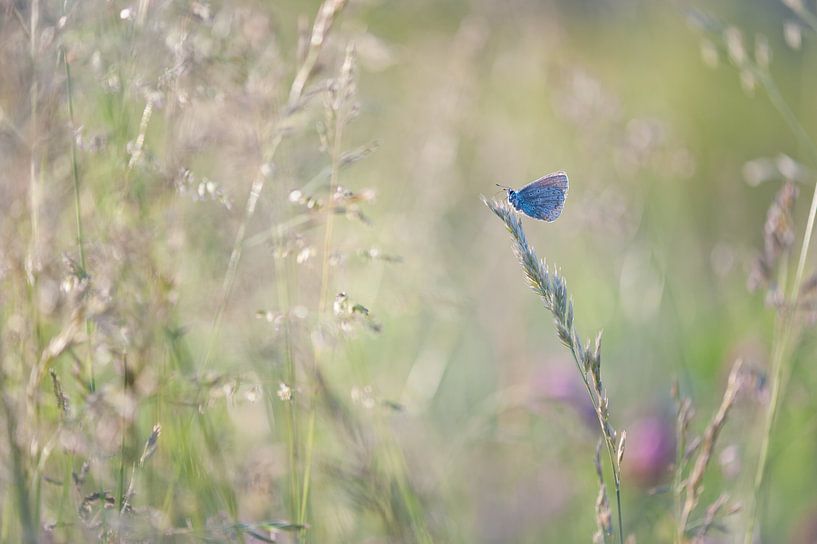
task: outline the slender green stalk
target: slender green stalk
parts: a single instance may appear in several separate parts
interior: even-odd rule
[[[568,348],[577,367],[588,395],[596,413],[602,434],[602,436],[608,455],[614,479],[614,484],[616,499],[618,524],[619,530],[619,540],[620,544],[624,544],[623,526],[621,502],[621,491],[620,468],[618,465],[616,447],[613,437],[608,434],[607,429],[609,426],[605,421],[599,405],[600,400],[594,391],[580,361],[580,354],[578,354],[575,346],[581,342],[576,342]]]
[[[771,368],[772,377],[770,399],[765,416],[758,460],[753,485],[752,496],[748,510],[747,528],[744,537],[745,544],[751,544],[753,540],[759,501],[767,470],[769,450],[775,423],[782,399],[785,394],[787,368],[786,361],[791,354],[790,340],[799,334],[791,329],[797,326],[794,314],[803,277],[808,252],[817,214],[817,184],[815,184],[811,205],[798,261],[798,265],[786,304],[777,319],[778,324],[773,342]]]
[[[798,261],[798,265],[792,290],[791,298],[792,302],[796,302],[798,294],[803,278],[806,260],[814,228],[815,218],[817,215],[817,184],[816,182],[813,192],[808,219]]]
[[[614,484],[616,500],[618,526],[619,530],[619,540],[620,544],[624,544],[623,522],[623,518],[621,502],[621,487],[620,468],[617,459],[617,452],[613,437],[609,436],[605,430],[608,426],[604,420],[595,396],[587,379],[584,372],[580,372],[586,389],[595,409],[602,433],[614,479]],[[580,370],[582,370],[574,348],[570,349],[573,358]]]
[[[765,416],[760,448],[753,484],[752,496],[748,510],[748,515],[746,531],[744,537],[744,544],[751,544],[754,540],[754,531],[757,521],[758,505],[767,470],[768,454],[774,425],[781,400],[784,364],[790,332],[791,324],[786,313],[780,320],[779,335],[774,336],[780,339],[774,343],[771,365],[772,378],[770,400]]]
[[[80,263],[84,273],[86,265],[84,246],[84,240],[81,207],[80,192],[80,183],[78,171],[78,164],[76,146],[73,98],[73,87],[70,67],[70,63],[65,50],[63,50],[62,54],[66,76],[67,96],[67,100],[71,133],[71,163],[75,212],[76,234]]]
[[[38,162],[39,158],[38,112],[39,96],[39,89],[37,73],[38,67],[39,33],[39,22],[40,4],[39,0],[33,0],[30,7],[29,44],[29,50],[32,66],[32,80],[29,94],[30,108],[30,124],[32,132],[30,145],[29,182],[30,217],[32,232],[32,237],[29,258],[28,256],[31,278],[39,259],[39,210],[41,194]]]
[[[290,395],[295,386],[297,378],[293,354],[292,335],[289,311],[292,305],[290,298],[290,280],[291,276],[290,261],[276,255],[273,261],[275,272],[275,280],[277,291],[277,306],[283,317],[283,327],[284,353],[286,360],[285,380],[286,386],[290,388]],[[299,493],[300,487],[298,465],[298,438],[297,403],[291,398],[284,398],[285,424],[285,431],[288,454],[289,476],[289,495],[290,519],[295,521],[299,515],[300,497]],[[273,412],[273,403],[276,395],[271,390],[266,393],[268,399],[269,408],[267,411],[271,430],[275,429],[275,424]],[[279,224],[276,230],[275,239],[278,244],[284,244],[285,232],[283,226]]]
[[[28,483],[25,476],[22,458],[23,456],[17,443],[16,430],[16,417],[12,413],[13,408],[5,393],[0,393],[3,397],[2,401],[5,414],[6,423],[7,439],[10,445],[13,475],[19,516],[24,536],[24,542],[28,544],[36,544],[38,540],[36,534],[36,526],[30,498],[28,491]]]
[[[486,205],[503,221],[514,240],[514,251],[525,273],[529,285],[535,293],[539,295],[546,308],[553,314],[557,335],[571,353],[597,417],[604,442],[607,450],[615,485],[619,540],[620,544],[624,543],[623,518],[621,498],[620,456],[616,442],[617,434],[609,422],[608,401],[601,381],[600,366],[601,362],[600,347],[601,335],[597,336],[595,349],[591,349],[590,345],[584,347],[574,326],[574,312],[565,281],[557,272],[551,275],[545,262],[538,257],[534,249],[529,245],[519,217],[507,204],[482,198]]]
[[[338,119],[335,127],[332,156],[332,168],[329,185],[328,194],[326,227],[324,235],[322,262],[321,270],[322,270],[320,298],[320,314],[323,314],[327,309],[329,302],[328,292],[329,288],[329,256],[331,249],[333,235],[335,215],[332,202],[338,182],[340,149],[343,127],[342,119]]]
[[[682,477],[684,469],[686,465],[685,457],[686,449],[686,435],[685,430],[681,427],[686,423],[681,421],[684,400],[679,396],[678,401],[678,407],[679,419],[676,436],[678,437],[676,446],[675,463],[673,479],[673,503],[676,519],[680,519],[682,514],[682,502],[681,498],[682,488]],[[682,544],[684,533],[684,529],[679,522],[674,535],[674,544]]]
[[[288,263],[280,263],[281,259],[276,257],[275,262],[278,289],[279,307],[284,316],[283,328],[284,334],[287,380],[287,386],[292,390],[297,380],[293,354],[289,309],[291,305],[289,299],[289,270]],[[299,514],[300,497],[299,492],[298,453],[298,420],[296,410],[296,404],[291,398],[286,400],[285,407],[287,424],[286,437],[288,452],[290,475],[290,511],[291,519],[295,520]],[[280,235],[279,240],[284,239]]]
[[[401,451],[393,436],[389,435],[388,443],[384,446],[390,465],[391,471],[394,475],[402,501],[407,509],[413,532],[419,543],[426,544],[431,544],[433,540],[416,509],[418,509],[417,500],[409,485],[405,461]],[[382,425],[381,430],[385,430]]]
[[[334,132],[332,141],[331,170],[326,208],[327,212],[326,226],[324,235],[321,271],[321,282],[318,317],[322,318],[326,312],[329,304],[329,256],[332,244],[335,214],[332,208],[334,205],[333,200],[337,185],[340,167],[341,146],[345,113],[340,107],[340,111],[335,111],[334,122]],[[310,408],[309,421],[306,442],[304,478],[302,483],[301,500],[301,507],[298,520],[298,525],[305,525],[310,484],[312,455],[313,454],[315,421],[317,408],[314,398]]]
[[[315,425],[316,419],[316,411],[313,401],[313,406],[310,411],[307,429],[307,441],[305,449],[305,461],[304,476],[301,494],[301,502],[297,522],[298,525],[305,525],[306,519],[306,512],[308,505],[308,500],[310,488],[311,477],[312,459],[314,448]]]
[[[617,513],[619,532],[619,541],[624,544],[623,521],[623,516],[621,502],[621,490],[620,467],[616,471],[614,469],[616,497]],[[610,453],[611,459],[611,467],[614,462],[612,451],[608,447],[608,453]]]
[[[289,462],[290,474],[290,514],[292,519],[296,519],[300,512],[298,508],[299,502],[299,488],[297,458],[297,445],[298,436],[295,409],[291,400],[287,402],[287,441]]]
[[[28,32],[31,69],[31,83],[29,91],[31,136],[30,143],[29,170],[29,197],[31,237],[26,266],[29,300],[33,302],[37,288],[36,284],[41,263],[40,209],[42,196],[41,161],[39,146],[39,111],[40,91],[38,74],[39,68],[40,32],[40,0],[33,0],[30,4],[30,16]],[[40,503],[31,504],[28,491],[17,490],[21,519],[27,543],[30,538],[36,538],[36,533],[33,527],[39,527]],[[30,305],[32,316],[32,322],[38,350],[40,350],[42,337],[39,307],[35,302]],[[24,476],[22,460],[14,457],[15,478]],[[32,486],[35,497],[39,498],[41,490],[41,480],[37,479]],[[35,430],[39,425],[39,405],[35,404],[35,417],[33,426]],[[16,437],[10,437],[12,448],[12,454],[16,456],[20,454],[15,441]],[[13,432],[12,425],[16,427],[16,423],[9,421],[9,433]],[[13,418],[7,405],[7,418]],[[17,487],[24,484],[18,482]]]
[[[234,286],[245,242],[247,228],[255,210],[269,173],[260,171],[252,183],[245,207],[245,212],[236,234],[221,290],[221,295],[212,324],[202,368],[207,368],[217,339],[221,322]],[[282,115],[282,119],[288,115],[288,111],[300,107],[304,89],[314,70],[318,57],[335,18],[345,5],[347,0],[324,0],[316,16],[310,37],[309,48],[294,77],[291,87],[286,111]],[[301,487],[298,523],[304,525],[309,493],[316,412],[314,402],[310,410],[306,442],[304,477]],[[326,292],[328,288],[328,249],[331,245],[334,214],[329,212],[324,244],[319,316],[323,315],[327,302]],[[293,407],[289,407],[289,428],[288,434],[290,466],[295,468],[297,460],[297,419]],[[276,127],[275,133],[266,149],[263,159],[264,166],[271,163],[286,133]],[[333,195],[339,168],[339,150],[340,132],[336,125],[336,135],[329,197]],[[295,370],[289,346],[288,349],[290,387],[294,387]],[[297,486],[297,475],[293,475],[290,482],[293,489]],[[292,492],[292,501],[297,502],[296,493]]]
[[[760,493],[764,482],[768,461],[768,453],[775,422],[780,404],[785,395],[787,369],[786,360],[791,354],[790,342],[799,335],[790,330],[796,326],[794,312],[797,302],[817,213],[817,183],[813,195],[793,283],[789,285],[789,294],[785,298],[785,303],[777,318],[772,344],[771,367],[770,371],[772,376],[770,401],[766,411],[752,493],[747,510],[748,516],[743,540],[747,544],[753,542]],[[749,71],[762,85],[772,104],[804,150],[808,153],[812,162],[817,164],[817,146],[786,101],[767,68],[758,64],[745,55],[744,59],[732,59],[740,69]],[[785,2],[804,22],[817,32],[817,18],[800,2]],[[723,28],[717,25],[716,32],[722,32]],[[786,286],[784,274],[782,285]]]
[[[772,377],[770,398],[765,417],[760,449],[749,507],[746,531],[744,535],[744,544],[753,543],[759,501],[767,470],[768,455],[775,422],[785,390],[786,361],[790,354],[789,342],[798,335],[793,335],[791,329],[796,326],[794,313],[797,303],[817,214],[817,184],[815,184],[794,280],[790,286],[789,295],[779,317],[773,342],[771,368]],[[759,69],[756,71],[770,99],[798,140],[811,154],[813,160],[817,160],[817,146],[799,122],[767,71]]]
[[[71,136],[71,163],[74,199],[74,205],[77,243],[82,274],[87,274],[87,267],[85,253],[80,191],[80,182],[77,157],[73,97],[73,86],[69,60],[66,52],[63,48],[62,55],[66,76],[67,98]],[[85,323],[86,337],[88,341],[88,350],[86,362],[86,369],[90,393],[95,391],[95,374],[91,342],[91,321],[86,318]]]
[[[116,502],[117,510],[120,514],[124,512],[126,500],[125,475],[126,439],[126,432],[127,420],[123,411],[120,421],[121,431],[119,467],[118,469]],[[122,359],[122,387],[123,397],[127,399],[128,391],[128,368],[127,355],[125,354]]]
[[[222,284],[221,296],[211,326],[207,347],[202,365],[202,370],[207,368],[218,337],[221,322],[237,278],[238,267],[241,259],[248,225],[254,215],[257,204],[266,182],[266,176],[264,172],[259,172],[252,183],[245,207],[245,212],[236,234],[228,264]],[[284,136],[284,132],[278,132],[273,138],[264,157],[264,163],[268,164],[273,159]]]
[[[37,526],[32,509],[31,498],[29,494],[29,484],[26,478],[22,451],[20,449],[17,438],[17,418],[6,385],[6,375],[3,366],[2,352],[0,350],[0,407],[3,411],[6,424],[6,437],[10,452],[12,474],[17,502],[19,518],[23,533],[23,541],[27,544],[36,544],[38,540],[37,535]]]
[[[255,212],[258,201],[266,183],[267,175],[261,171],[253,181],[246,203],[244,216],[236,234],[227,268],[223,282],[220,300],[212,324],[207,347],[202,367],[207,367],[218,336],[221,322],[234,286],[246,236],[246,229]],[[347,0],[325,0],[319,9],[315,19],[306,56],[295,74],[290,90],[287,110],[282,114],[282,118],[286,117],[289,111],[298,107],[306,84],[313,72],[320,52],[331,29],[335,18],[345,6]],[[263,158],[263,165],[269,165],[274,158],[286,132],[275,127],[275,133],[267,148]]]

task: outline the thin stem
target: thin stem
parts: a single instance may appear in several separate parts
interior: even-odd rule
[[[287,434],[288,450],[290,473],[290,507],[292,519],[296,519],[299,514],[298,506],[299,502],[298,490],[299,488],[297,464],[297,437],[296,416],[292,400],[287,401],[286,412],[287,410]]]
[[[291,515],[295,518],[299,511],[297,507],[299,499],[298,492],[299,486],[297,461],[298,427],[298,423],[295,403],[290,399],[286,404],[288,423],[287,437],[290,471],[290,491]],[[284,330],[286,349],[288,376],[290,391],[295,387],[296,376],[292,350],[292,343],[288,314],[285,318]]]
[[[807,256],[813,232],[815,220],[815,216],[817,216],[817,182],[814,188],[810,209],[803,241],[798,262],[798,265],[792,290],[791,298],[792,302],[796,302],[803,277]]]
[[[14,487],[17,495],[18,512],[24,535],[24,543],[33,544],[37,542],[36,524],[34,520],[28,488],[28,483],[25,478],[23,462],[23,455],[17,442],[17,432],[16,419],[12,412],[11,402],[7,399],[5,393],[0,393],[6,417],[6,423],[7,439],[10,446],[12,462],[12,470],[15,483]]]
[[[558,337],[569,350],[575,363],[596,413],[602,435],[608,452],[615,485],[620,544],[624,544],[623,517],[621,502],[621,488],[620,469],[614,436],[615,432],[611,429],[607,419],[606,399],[599,375],[600,369],[599,336],[594,354],[580,354],[582,344],[573,324],[573,308],[565,283],[557,274],[551,279],[546,263],[538,257],[527,241],[523,227],[517,215],[506,205],[483,198],[485,203],[505,224],[515,241],[515,253],[527,277],[529,285],[542,299],[546,308],[554,315]],[[592,388],[587,374],[592,374],[593,384]],[[587,365],[593,365],[589,371]]]
[[[393,474],[396,481],[401,498],[407,510],[411,525],[418,542],[424,544],[431,544],[433,541],[421,518],[417,512],[418,505],[416,499],[409,486],[406,470],[405,462],[399,448],[396,444],[393,436],[390,433],[387,444],[385,445],[387,458],[390,465],[390,469]],[[383,430],[382,421],[381,423],[381,430]]]
[[[297,521],[298,525],[304,525],[306,518],[306,511],[308,504],[308,500],[310,485],[312,460],[314,441],[314,435],[316,416],[316,411],[314,405],[310,412],[307,433],[306,456],[300,509]]]
[[[808,150],[813,161],[817,162],[817,147],[786,101],[773,79],[770,75],[767,70],[753,65],[752,71],[758,78],[762,84],[772,104],[781,116],[797,139],[799,144]]]
[[[619,530],[619,537],[621,544],[624,544],[623,521],[623,517],[621,503],[621,493],[620,472],[620,468],[615,474],[615,485],[617,509],[618,520]],[[613,456],[615,455],[612,451],[608,449],[610,451],[611,459],[611,465],[613,462]]]
[[[318,316],[322,319],[328,308],[329,274],[329,255],[332,243],[335,215],[331,207],[331,201],[334,197],[338,181],[340,166],[340,154],[345,111],[342,105],[335,113],[335,123],[332,144],[332,163],[329,187],[327,208],[328,212],[323,245],[321,283]],[[305,458],[304,480],[302,484],[301,505],[298,522],[300,525],[304,525],[306,520],[306,508],[308,500],[311,472],[312,451],[314,443],[314,432],[317,407],[313,399],[310,409]]]
[[[32,0],[30,11],[29,42],[29,52],[32,65],[32,80],[29,92],[31,127],[30,160],[29,165],[29,194],[30,216],[32,235],[28,258],[29,280],[33,282],[34,272],[39,267],[39,230],[40,184],[38,162],[39,158],[38,123],[39,86],[37,73],[39,44],[37,39],[39,35],[39,0]]]
[[[617,462],[617,457],[616,446],[606,434],[604,422],[594,394],[591,386],[587,379],[579,360],[578,355],[575,350],[575,346],[571,346],[570,350],[581,376],[589,397],[597,416],[604,441],[610,461],[611,469],[613,473],[616,499],[617,515],[619,531],[619,540],[620,544],[624,544],[623,522],[623,518],[621,502],[621,492],[620,469]]]
[[[753,543],[760,492],[764,483],[768,460],[768,454],[775,422],[781,401],[785,393],[785,385],[783,381],[785,362],[791,336],[794,316],[792,309],[782,309],[783,314],[779,318],[779,327],[775,336],[771,367],[772,379],[770,399],[766,414],[750,504],[744,543],[749,544]],[[772,79],[765,70],[756,70],[771,101],[804,147],[808,149],[813,159],[817,160],[817,146],[799,122]],[[790,287],[790,293],[787,299],[789,308],[796,307],[817,213],[817,183],[815,185],[794,280]]]
[[[81,269],[83,274],[87,274],[87,267],[84,246],[84,240],[80,192],[80,182],[77,157],[73,97],[73,87],[69,60],[67,53],[63,48],[62,53],[66,76],[67,99],[71,136],[71,163],[74,199],[76,234]],[[86,362],[86,369],[90,393],[95,391],[95,371],[93,361],[91,341],[91,322],[86,318],[85,323],[86,337],[88,341],[88,350]]]
[[[224,279],[219,303],[211,327],[208,344],[202,366],[207,367],[218,336],[218,331],[235,282],[245,240],[247,227],[255,211],[257,203],[264,188],[267,176],[263,173],[259,173],[252,183],[245,207],[245,213],[236,235]],[[305,86],[311,76],[334,19],[345,5],[346,0],[325,0],[317,14],[310,38],[310,46],[305,59],[300,65],[291,85],[287,107],[282,117],[286,117],[291,111],[299,107]],[[271,163],[287,131],[277,129],[264,155],[262,165],[266,166]]]
[[[32,317],[33,331],[37,349],[41,350],[42,340],[39,305],[33,301],[40,264],[40,228],[41,180],[40,176],[39,127],[38,107],[39,103],[39,42],[40,0],[32,0],[30,7],[30,17],[28,30],[20,17],[21,26],[27,33],[29,40],[29,51],[31,67],[31,82],[29,92],[31,137],[30,142],[29,169],[29,208],[31,231],[31,238],[25,264],[27,284]],[[28,490],[17,490],[21,519],[27,542],[36,542],[36,532],[31,528],[39,526],[39,501],[32,505]],[[17,423],[13,421],[8,421],[9,440],[11,447],[14,465],[15,478],[24,476],[22,461],[17,457],[20,453],[12,433]],[[33,426],[35,430],[39,425],[39,404],[29,396],[30,405],[26,408],[34,411]],[[42,482],[38,479],[33,484],[34,496],[39,498]],[[16,482],[16,488],[26,484],[21,480]],[[11,419],[12,415],[6,405],[7,418]],[[13,11],[20,16],[16,7]]]
[[[14,488],[18,505],[18,513],[23,532],[23,541],[27,544],[34,544],[38,542],[35,515],[32,511],[31,498],[29,492],[29,485],[25,476],[24,457],[18,442],[17,431],[17,418],[12,402],[9,397],[5,371],[3,363],[2,351],[0,351],[0,407],[4,411],[7,442],[9,446],[11,461],[11,469],[14,485],[10,486]]]
[[[86,264],[85,256],[80,194],[80,183],[79,179],[76,146],[73,98],[73,87],[69,61],[65,49],[62,52],[66,76],[67,94],[67,98],[71,136],[71,160],[75,210],[76,234],[80,261],[84,273]]]
[[[127,422],[123,411],[120,422],[121,428],[120,456],[117,486],[117,511],[123,513],[125,502],[125,473],[126,437],[126,428]],[[124,355],[122,361],[123,380],[122,384],[123,398],[127,398],[128,392],[127,376],[128,374],[127,355]]]
[[[282,262],[285,257],[275,256],[274,263],[276,276],[275,280],[278,293],[278,307],[283,316],[283,329],[286,363],[286,384],[291,391],[295,389],[296,379],[296,372],[292,350],[292,342],[289,309],[291,305],[289,289],[290,272],[289,267],[289,261]],[[298,435],[296,404],[291,398],[285,399],[286,425],[286,436],[290,477],[290,515],[292,520],[296,520],[299,514],[299,506],[300,502],[297,459]],[[279,225],[277,231],[277,242],[280,244],[284,243],[284,229]],[[271,428],[275,428],[274,422],[270,421]]]
[[[247,227],[254,214],[267,177],[263,172],[259,172],[252,183],[245,207],[245,212],[236,234],[222,285],[221,295],[211,327],[207,348],[201,369],[206,369],[208,365],[217,340],[221,322],[234,286],[245,240]],[[283,137],[283,132],[278,132],[271,142],[263,162],[267,165],[275,155]]]
[[[769,404],[766,414],[755,476],[753,482],[753,492],[748,511],[747,527],[744,537],[744,544],[752,544],[754,537],[754,531],[757,520],[758,510],[758,505],[767,470],[768,456],[774,424],[779,409],[781,396],[783,392],[783,368],[790,335],[791,322],[790,312],[786,311],[784,315],[779,318],[779,324],[775,338],[779,340],[774,344],[771,364],[772,380]]]
[[[680,474],[681,468],[679,464],[675,469],[676,474],[673,478],[673,487],[675,518],[680,521],[682,515],[681,495],[680,486]],[[673,544],[681,544],[683,539],[684,528],[678,520],[674,537]],[[676,463],[681,463],[683,449],[680,447],[676,449]]]
[[[769,406],[764,423],[764,429],[756,472],[753,485],[754,497],[750,511],[750,517],[745,540],[749,544],[753,541],[756,518],[758,507],[759,494],[765,479],[766,467],[773,428],[779,406],[779,402],[781,391],[782,372],[785,349],[785,345],[789,334],[784,330],[784,336],[774,354],[772,364],[773,380]]]
[[[683,512],[682,499],[683,487],[682,483],[683,477],[683,473],[686,467],[686,441],[687,435],[686,431],[687,417],[686,402],[679,392],[677,395],[677,424],[676,431],[677,439],[675,463],[673,479],[673,489],[675,517],[678,521],[674,539],[674,544],[681,544],[683,540],[685,528],[685,522],[682,522]]]

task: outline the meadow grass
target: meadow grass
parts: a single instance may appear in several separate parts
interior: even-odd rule
[[[813,191],[796,266],[793,276],[789,270],[790,253],[795,240],[793,209],[798,189],[790,180],[779,192],[769,211],[764,229],[764,248],[754,265],[749,282],[751,290],[766,289],[768,299],[776,312],[771,349],[769,374],[770,394],[760,438],[754,478],[745,518],[744,544],[750,544],[756,540],[755,530],[760,513],[759,504],[763,498],[765,480],[768,470],[769,454],[779,410],[784,400],[794,358],[803,332],[803,316],[800,308],[803,303],[805,272],[817,211],[817,185]],[[784,97],[770,71],[771,53],[766,39],[760,35],[756,36],[754,52],[750,54],[741,31],[736,27],[723,25],[718,21],[705,16],[698,21],[702,29],[713,37],[719,48],[741,74],[742,80],[753,86],[758,82],[812,164],[817,164],[817,146]],[[817,18],[803,2],[783,0],[803,24],[815,31]]]
[[[586,46],[594,59],[621,36],[582,31],[587,45],[572,43],[560,25],[582,20],[577,28],[592,30],[592,15],[552,14],[546,6],[471,4],[390,6],[350,0],[212,3],[199,1],[69,2],[34,0],[0,5],[0,154],[6,171],[0,180],[0,412],[5,438],[0,444],[0,542],[582,542],[595,529],[596,542],[716,542],[742,534],[745,542],[767,541],[810,504],[769,509],[765,496],[798,486],[767,476],[792,432],[782,418],[810,436],[794,364],[807,353],[817,281],[807,272],[817,204],[815,191],[801,235],[795,227],[797,196],[811,171],[791,160],[769,209],[750,282],[774,310],[767,374],[761,357],[731,353],[739,329],[763,336],[764,319],[732,279],[739,267],[728,263],[717,296],[707,297],[696,253],[740,259],[700,225],[700,190],[679,189],[694,171],[694,156],[658,118],[635,118],[602,80],[629,77],[624,62],[605,70],[579,58]],[[535,169],[544,142],[556,168],[576,169],[576,195],[562,219],[545,231],[528,229],[505,201],[483,200],[510,232],[516,256],[577,370],[548,350],[540,309],[497,281],[513,267],[489,241],[492,227],[473,195]],[[817,165],[817,152],[804,117],[787,101],[787,87],[772,76],[770,39],[758,34],[749,48],[741,30],[698,15],[710,56],[730,59],[746,89],[762,88],[801,152]],[[817,21],[805,3],[787,1],[789,43]],[[551,234],[549,246],[576,288],[538,257],[530,240]],[[573,296],[584,325],[606,330],[604,381],[601,368],[601,335],[583,340],[576,329]],[[748,427],[758,397],[764,414],[752,433],[737,432],[733,418]],[[680,372],[673,433],[669,381]],[[610,414],[608,387],[628,433],[617,429]],[[693,403],[713,412],[696,432]],[[644,414],[660,422],[656,436],[639,429]],[[741,217],[756,225],[763,193]],[[648,447],[664,441],[674,434],[669,456]],[[730,474],[727,453],[735,451],[743,466]],[[742,313],[740,326],[727,324],[730,312]],[[671,311],[672,287],[685,294]]]
[[[597,334],[594,345],[583,344],[575,328],[573,303],[564,280],[557,271],[551,274],[545,261],[540,259],[528,242],[519,215],[506,203],[483,199],[487,207],[504,222],[514,241],[514,251],[522,267],[529,285],[541,299],[545,306],[553,315],[558,338],[570,352],[598,419],[601,440],[608,452],[611,471],[613,475],[618,523],[619,542],[624,544],[624,534],[621,498],[621,465],[626,443],[626,432],[617,433],[610,420],[609,403],[601,377],[601,333]],[[606,502],[604,491],[605,485],[597,451],[596,458],[597,472],[602,488],[597,504],[599,524],[599,537],[605,542],[612,532],[612,525],[604,506]]]

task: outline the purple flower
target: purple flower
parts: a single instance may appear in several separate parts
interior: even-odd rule
[[[669,473],[669,467],[674,461],[676,450],[676,443],[674,425],[668,418],[652,415],[639,420],[627,427],[627,445],[624,457],[623,467],[627,475],[627,479],[645,487],[651,487],[661,482]]]

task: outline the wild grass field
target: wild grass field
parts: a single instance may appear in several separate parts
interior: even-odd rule
[[[814,327],[817,316],[817,255],[813,234],[817,212],[817,6],[809,0],[718,0],[714,2],[623,0],[270,0],[0,0],[0,543],[155,542],[409,543],[817,543],[817,410]],[[558,169],[568,173],[570,186],[563,213],[555,223],[537,222],[512,209],[498,184],[516,188]]]

